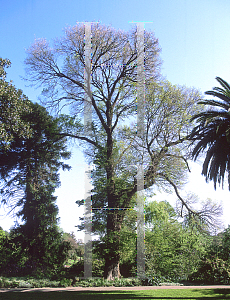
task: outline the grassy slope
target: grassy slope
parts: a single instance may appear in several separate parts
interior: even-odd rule
[[[87,291],[83,292],[67,291],[43,292],[38,292],[34,291],[28,292],[8,292],[0,293],[0,300],[38,300],[42,299],[49,300],[78,300],[76,299],[85,300],[114,300],[121,299],[125,300],[154,299],[168,299],[172,300],[181,299],[185,300],[192,299],[230,299],[230,289],[198,289],[170,290],[149,290],[135,291],[97,292],[91,292]]]

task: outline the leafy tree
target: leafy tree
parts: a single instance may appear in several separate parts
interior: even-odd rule
[[[225,229],[221,232],[214,236],[213,236],[211,245],[209,247],[208,252],[208,256],[209,258],[215,256],[224,260],[225,261],[229,260],[230,256],[230,250],[229,246],[230,240],[230,226],[227,226],[229,227]]]
[[[192,231],[190,228],[183,228],[182,224],[177,219],[178,217],[171,205],[166,201],[157,202],[156,200],[148,204],[146,208],[146,220],[147,228],[145,240],[146,240],[146,260],[147,272],[153,275],[168,276],[175,280],[187,279],[187,276],[193,272],[197,266],[200,260],[200,257],[205,253],[206,236],[197,232]]]
[[[224,230],[222,244],[222,253],[221,255],[224,260],[230,260],[230,226],[228,226],[228,228]]]
[[[210,95],[219,99],[215,100],[206,100],[199,102],[207,107],[207,109],[200,113],[192,117],[191,121],[195,120],[197,124],[194,128],[191,134],[191,139],[195,144],[192,155],[195,160],[202,153],[206,150],[206,156],[203,165],[202,174],[206,177],[206,181],[211,180],[214,182],[215,190],[217,182],[223,186],[226,172],[228,176],[228,184],[230,190],[230,112],[230,87],[228,83],[219,77],[215,78],[221,86],[213,88],[213,90],[205,92],[206,95]]]
[[[5,182],[2,187],[1,191],[2,195],[2,203],[11,205],[12,209],[18,208],[17,216],[21,217],[24,223],[13,230],[13,239],[14,243],[19,244],[22,252],[24,252],[23,256],[27,257],[27,266],[28,264],[31,272],[40,269],[43,273],[62,266],[65,260],[69,248],[68,244],[63,242],[61,234],[58,230],[57,221],[58,208],[55,204],[56,198],[53,194],[55,190],[60,184],[58,171],[61,166],[64,169],[69,169],[69,166],[63,163],[60,159],[69,158],[70,153],[66,151],[66,139],[57,135],[60,131],[60,126],[57,119],[51,117],[43,107],[27,100],[28,112],[22,112],[20,116],[21,120],[27,124],[31,131],[30,137],[24,137],[15,133],[8,148],[0,147],[0,154],[1,158],[0,165],[0,171],[1,179]]]
[[[153,277],[163,276],[168,277],[172,280],[185,280],[198,268],[201,258],[206,254],[206,248],[209,242],[209,235],[205,233],[201,233],[188,227],[184,227],[182,223],[178,221],[178,215],[170,204],[166,201],[150,201],[145,206],[145,242],[146,264],[146,276]],[[122,276],[126,277],[135,276],[137,271],[136,258],[136,242],[137,238],[136,233],[136,210],[130,210],[126,213],[120,234],[121,247],[120,268]],[[97,258],[101,260],[104,254],[103,247],[103,240],[94,242],[94,253],[97,254]]]
[[[206,284],[229,284],[230,280],[230,252],[229,245],[230,237],[229,232],[230,227],[229,227],[217,235],[212,237],[211,242],[206,249],[205,253],[201,259],[197,268],[189,277],[190,281]]]
[[[145,190],[157,183],[167,187],[172,186],[178,194],[178,188],[182,183],[187,165],[185,153],[188,149],[184,149],[182,145],[186,138],[191,125],[188,121],[196,109],[194,105],[200,96],[196,90],[183,87],[176,87],[167,82],[159,83],[160,51],[158,41],[152,32],[145,32],[145,60],[146,100],[145,132],[143,137],[138,137],[135,126],[129,125],[136,112],[136,99],[137,67],[139,60],[138,43],[136,27],[129,32],[125,32],[98,24],[92,26],[92,46],[91,67],[91,79],[91,90],[84,83],[84,36],[85,30],[84,25],[79,24],[71,28],[66,29],[64,38],[58,39],[51,48],[46,40],[36,40],[27,53],[27,57],[25,61],[28,79],[34,84],[42,85],[47,106],[55,106],[59,110],[62,101],[71,105],[73,117],[63,117],[67,124],[63,126],[63,136],[69,136],[77,139],[83,144],[88,161],[95,163],[93,199],[94,220],[96,228],[104,235],[105,277],[109,279],[120,276],[119,263],[121,256],[121,244],[120,233],[127,209],[134,207],[133,198],[137,191],[137,164],[145,164]],[[81,120],[84,104],[88,102],[85,97],[85,92],[90,99],[92,106],[92,114],[91,135],[85,131]],[[124,121],[129,124],[124,126]]]
[[[205,204],[203,208],[199,211],[194,210],[179,194],[179,189],[183,184],[188,167],[186,159],[189,155],[185,139],[189,128],[189,113],[193,115],[194,101],[198,96],[195,91],[184,88],[173,86],[169,82],[164,82],[160,85],[154,84],[150,86],[146,98],[148,106],[146,117],[148,124],[145,138],[148,145],[142,148],[140,138],[136,137],[134,132],[134,128],[126,126],[119,131],[114,149],[115,182],[118,195],[122,195],[124,191],[129,192],[133,186],[133,182],[136,178],[136,168],[134,165],[141,161],[140,156],[140,152],[146,165],[145,174],[145,188],[147,189],[155,185],[167,191],[171,191],[170,186],[174,189],[186,210],[185,217],[189,220],[193,217],[198,222],[201,218],[204,224],[215,224],[212,218],[218,210]],[[110,211],[99,209],[102,207],[107,207],[106,189],[106,173],[103,165],[105,163],[105,157],[102,152],[97,152],[94,160],[95,168],[92,173],[93,183],[94,188],[92,196],[93,208],[93,231],[100,235],[100,249],[99,253],[104,254],[104,259],[108,254],[108,248],[106,230],[106,218]],[[127,221],[127,212],[131,213],[131,211],[123,210],[119,215],[123,214],[125,221],[121,222],[120,239],[120,261],[121,265],[126,261],[131,261],[128,257],[128,253],[135,252],[135,248],[129,252],[127,243],[128,237],[130,237],[129,244],[135,243],[135,230],[133,233],[129,228],[125,229]],[[128,208],[133,209],[136,203],[135,195],[130,200]],[[133,260],[135,263],[136,257],[130,254]],[[136,220],[135,211],[134,212],[134,220]],[[175,214],[173,209],[170,214]],[[147,211],[146,209],[146,218],[148,218]],[[80,204],[84,201],[77,201]],[[168,218],[167,213],[164,217]],[[161,217],[164,215],[161,211]],[[127,258],[124,258],[124,252]]]
[[[6,235],[2,228],[0,226],[0,253],[3,249],[3,244],[6,237]]]
[[[69,265],[71,265],[79,260],[83,260],[82,259],[84,252],[84,247],[83,243],[79,240],[76,240],[76,238],[74,232],[70,232],[72,233],[63,233],[63,239],[68,242],[70,243],[71,248],[68,252],[68,260],[66,264]]]
[[[25,113],[30,111],[30,107],[27,105],[28,101],[27,96],[23,95],[22,91],[17,89],[13,86],[11,82],[6,82],[6,73],[5,68],[8,68],[11,64],[9,60],[0,58],[0,146],[5,148],[9,148],[10,144],[13,139],[15,133],[16,134],[24,138],[29,136],[31,132],[29,124],[22,120],[20,117],[23,112]]]

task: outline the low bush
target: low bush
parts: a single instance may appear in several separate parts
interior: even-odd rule
[[[127,286],[137,286],[141,285],[141,283],[140,279],[136,278],[127,278],[115,279],[114,281],[110,281],[102,278],[97,278],[81,279],[77,277],[76,277],[73,284],[74,286],[91,287],[103,287],[114,286],[118,287]]]
[[[46,279],[41,279],[21,277],[11,277],[13,278],[0,277],[0,288],[32,288],[55,287],[64,287],[73,286],[78,287],[76,286],[87,287],[102,287],[117,286],[115,287],[124,286],[136,286],[141,285],[141,281],[137,278],[126,278],[116,279],[113,281],[109,281],[105,279],[101,278],[95,278],[83,279],[76,277],[73,279],[67,278],[63,278],[57,281]]]
[[[18,277],[14,277],[8,278],[4,277],[0,277],[0,288],[36,288],[49,287],[53,287],[66,286],[63,284],[64,285],[59,285],[61,284],[60,281],[51,281],[48,279],[38,279],[34,278]]]
[[[64,287],[73,286],[78,287],[76,286],[87,287],[106,287],[113,286],[117,287],[132,286],[138,286],[143,285],[141,286],[164,285],[178,285],[180,284],[173,283],[168,280],[164,277],[145,277],[141,279],[137,278],[124,278],[116,279],[112,281],[107,280],[103,278],[90,278],[86,279],[77,277],[69,278],[63,278],[59,280],[42,279],[22,277],[14,277],[8,278],[4,277],[0,277],[0,288],[33,288],[56,287]]]
[[[72,285],[73,280],[68,278],[64,278],[60,280],[59,286],[62,287],[67,287]]]
[[[225,261],[222,259],[215,257],[211,257],[213,258],[206,258],[202,260],[197,271],[192,274],[188,278],[190,282],[205,284],[229,284],[230,282],[230,261]]]

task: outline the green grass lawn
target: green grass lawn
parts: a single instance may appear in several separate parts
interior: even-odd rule
[[[78,299],[83,300],[107,300],[111,299],[113,300],[120,299],[127,300],[150,299],[172,299],[170,300],[183,299],[185,300],[190,299],[230,299],[230,289],[223,289],[174,289],[170,290],[168,289],[162,290],[128,291],[107,291],[103,292],[87,291],[54,291],[50,292],[42,291],[31,291],[27,292],[17,291],[12,291],[0,293],[0,299],[3,300],[64,300],[74,300]]]

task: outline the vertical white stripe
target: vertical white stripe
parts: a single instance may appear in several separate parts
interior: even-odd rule
[[[92,188],[91,175],[91,168],[89,165],[85,165],[85,194],[84,199],[85,197],[84,210],[84,224],[85,228],[84,241],[85,250],[84,253],[84,277],[87,278],[92,277],[92,235],[91,237],[92,229],[92,205],[91,192]]]
[[[139,165],[138,167],[137,174],[137,276],[140,278],[145,276],[145,217],[144,204],[145,200],[144,195],[144,174],[143,165]]]
[[[84,101],[84,127],[85,135],[91,135],[92,133],[92,126],[91,128],[92,120],[92,113],[91,92],[91,86],[90,88],[91,80],[91,23],[85,23],[85,33],[84,42],[85,40],[84,55],[85,64],[84,75],[85,94]]]
[[[90,166],[86,166],[85,175],[85,206],[84,204],[85,212],[85,232],[84,243],[85,247],[84,258],[84,277],[87,278],[92,277],[92,235],[91,237],[92,231],[92,209],[91,192],[92,188],[91,177],[91,170]],[[85,135],[92,135],[92,126],[91,128],[92,120],[92,115],[91,92],[91,86],[90,88],[91,80],[91,22],[86,22],[85,25],[85,35],[84,39],[85,43],[84,52],[85,62],[84,79],[85,91],[84,114],[84,131]]]
[[[144,24],[142,23],[138,23],[137,26],[137,132],[138,136],[143,137],[145,129],[144,125],[145,107],[145,79],[144,58]]]
[[[144,23],[138,23],[137,26],[137,134],[139,138],[144,138],[145,126],[145,81],[144,56]],[[137,172],[137,277],[145,277],[145,226],[144,203],[144,174],[143,165],[139,165]]]

